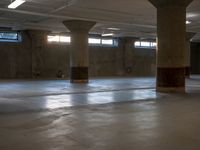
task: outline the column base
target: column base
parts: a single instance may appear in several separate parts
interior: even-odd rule
[[[181,68],[157,68],[157,91],[160,92],[185,92],[185,68],[183,67],[179,67]]]
[[[88,83],[89,78],[88,75],[88,67],[71,67],[70,80],[71,83]]]
[[[70,83],[88,83],[90,81],[88,80],[70,80]]]
[[[169,93],[185,93],[185,87],[156,87],[156,91],[158,92]]]
[[[186,67],[185,68],[185,76],[186,78],[190,78],[190,67],[188,66]]]

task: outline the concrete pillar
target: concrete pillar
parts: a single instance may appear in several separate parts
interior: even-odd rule
[[[122,52],[123,59],[122,66],[123,64],[124,75],[131,75],[133,72],[133,51],[134,43],[136,39],[129,37],[123,37],[119,38],[119,46]]]
[[[157,34],[158,38],[157,61],[157,91],[162,92],[185,92],[185,69],[186,49],[186,41],[185,43],[186,35],[186,8],[193,0],[149,0],[157,9]]]
[[[120,38],[118,38],[118,49],[116,50],[115,57],[116,61],[115,66],[117,75],[119,76],[123,76],[124,74],[124,50],[123,52],[124,47],[123,40]]]
[[[190,76],[190,43],[192,42],[190,42],[192,38],[193,38],[196,33],[191,32],[187,32],[186,35],[186,48],[187,52],[186,57],[187,55],[186,59],[186,63],[185,74],[186,78],[189,78]]]
[[[88,81],[89,76],[88,73],[89,59],[88,40],[88,33],[91,28],[95,25],[95,22],[90,21],[74,20],[67,20],[69,21],[64,21],[63,23],[71,32],[71,39],[70,58],[70,77],[71,83],[87,83]]]
[[[37,30],[28,30],[26,31],[29,37],[31,45],[32,57],[32,78],[41,78],[43,73],[44,67],[45,50],[46,49],[47,41],[47,36],[50,32],[51,31]]]

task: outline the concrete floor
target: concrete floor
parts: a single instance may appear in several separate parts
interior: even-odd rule
[[[199,118],[200,114],[200,76],[193,76],[187,82],[187,94],[163,94],[155,92],[155,78],[130,78],[98,79],[92,80],[88,85],[75,84],[73,85],[64,80],[28,81],[0,81],[0,150],[88,150],[129,150],[133,149],[140,150],[200,150],[200,122]]]
[[[52,109],[72,106],[76,106],[92,104],[102,104],[114,102],[128,101],[155,98],[158,96],[155,92],[155,78],[105,78],[103,79],[95,79],[91,80],[89,84],[70,84],[69,81],[63,80],[51,80],[29,81],[0,81],[0,113],[25,111],[43,109]]]

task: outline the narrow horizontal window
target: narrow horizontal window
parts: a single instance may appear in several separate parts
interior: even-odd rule
[[[137,48],[144,48],[155,49],[157,47],[157,43],[156,42],[146,41],[135,41],[134,43],[134,47]]]
[[[59,36],[48,36],[48,42],[59,42]]]
[[[150,42],[141,42],[141,47],[150,47]]]
[[[114,46],[114,47],[118,46],[118,40],[116,39],[111,39],[111,38],[109,39],[97,37],[89,37],[88,40],[88,44],[96,46]],[[58,35],[48,35],[47,37],[47,41],[50,43],[69,43],[70,45],[71,41],[71,37],[70,36]]]
[[[102,39],[102,44],[105,45],[113,45],[113,39]]]
[[[52,43],[50,42],[61,43],[70,43],[71,41],[71,40],[70,36],[66,36],[54,35],[51,35],[47,36],[48,43],[49,42]]]
[[[152,42],[151,45],[151,47],[157,47],[157,43],[156,42]]]
[[[0,32],[0,41],[7,42],[19,42],[20,41],[20,37],[18,36],[20,36],[18,32]]]
[[[70,43],[71,41],[71,40],[70,36],[60,36],[60,42]]]
[[[140,43],[141,42],[137,41],[134,43],[135,47],[140,47]]]
[[[89,38],[88,43],[91,44],[101,44],[101,39],[99,38]]]

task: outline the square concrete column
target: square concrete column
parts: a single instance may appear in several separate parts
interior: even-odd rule
[[[193,37],[194,37],[196,33],[191,32],[187,32],[186,35],[186,48],[187,52],[186,57],[186,63],[185,74],[186,78],[189,78],[190,76],[190,46],[191,42],[190,42]]]
[[[70,79],[71,83],[87,83],[89,78],[88,76],[89,59],[88,40],[88,35],[89,31],[96,23],[91,21],[73,20],[68,20],[63,22],[63,23],[71,32],[71,39],[70,58]]]
[[[120,50],[122,51],[122,53],[120,57],[122,57],[122,63],[123,75],[125,75],[129,76],[133,74],[133,52],[134,54],[133,47],[134,43],[137,39],[135,37],[135,39],[131,37],[120,37],[118,41]]]
[[[158,38],[157,61],[157,91],[162,92],[185,92],[185,68],[186,64],[185,61],[187,56],[186,43],[186,8],[193,0],[149,0],[157,9],[157,34]]]
[[[28,34],[30,41],[31,45],[32,57],[32,78],[41,78],[43,75],[44,66],[45,50],[47,43],[47,36],[50,32],[51,31],[39,30],[26,30],[27,35]]]

